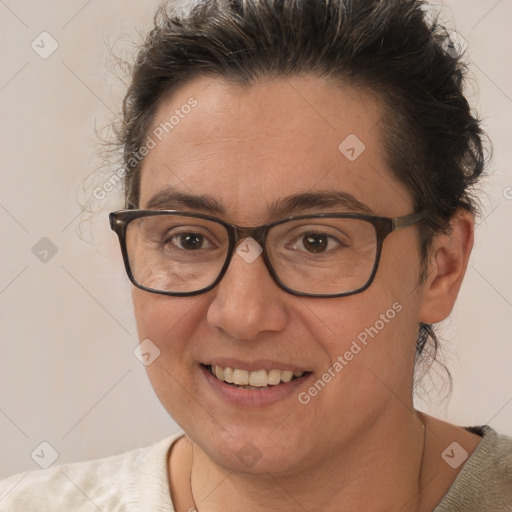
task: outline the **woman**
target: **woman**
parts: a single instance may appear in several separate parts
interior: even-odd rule
[[[486,427],[462,428],[415,411],[412,398],[415,369],[437,342],[432,326],[449,316],[462,282],[472,247],[475,204],[470,191],[484,169],[483,134],[462,92],[463,66],[447,32],[428,21],[423,4],[417,1],[279,0],[212,1],[184,10],[161,7],[153,30],[139,53],[125,101],[118,142],[124,148],[126,209],[110,214],[111,225],[118,236],[131,283],[142,357],[161,403],[185,432],[152,446],[106,459],[59,466],[0,483],[1,510],[143,510],[210,511],[226,510],[383,511],[512,511],[512,440]]]

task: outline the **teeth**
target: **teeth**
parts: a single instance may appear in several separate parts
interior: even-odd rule
[[[264,388],[268,386],[274,386],[280,384],[281,382],[285,383],[289,382],[294,378],[298,378],[304,375],[305,372],[274,369],[267,372],[266,370],[249,371],[240,369],[235,369],[228,367],[224,368],[216,365],[210,367],[212,374],[222,381],[249,388]]]
[[[237,385],[248,385],[249,383],[249,372],[245,370],[234,369],[233,372],[233,383]]]
[[[293,376],[293,372],[291,371],[282,371],[281,374],[281,380],[286,383],[291,381]]]
[[[254,387],[263,387],[267,386],[267,372],[264,370],[260,370],[258,371],[254,371],[250,372],[249,377],[249,385],[253,386]]]
[[[224,368],[224,381],[228,383],[232,383],[233,381],[233,369],[228,367]]]
[[[281,371],[276,369],[273,369],[268,372],[267,380],[269,385],[277,385],[280,383],[281,379]]]
[[[224,372],[223,368],[219,366],[215,366],[215,373],[216,377],[220,380],[224,380]]]

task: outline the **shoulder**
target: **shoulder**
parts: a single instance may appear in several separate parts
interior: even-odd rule
[[[467,460],[448,492],[435,510],[435,512],[481,511],[490,510],[494,512],[506,512],[512,510],[512,437],[499,434],[487,426],[467,428],[470,432],[480,435],[482,439],[475,451]]]
[[[167,454],[171,446],[182,434],[177,434],[147,447],[135,449],[121,454],[95,460],[58,465],[44,470],[38,470],[20,473],[0,481],[0,511],[19,512],[43,512],[105,510],[139,511],[152,510],[172,510],[170,499],[167,472]]]

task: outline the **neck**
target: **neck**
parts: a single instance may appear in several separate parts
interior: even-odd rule
[[[303,509],[308,511],[341,512],[356,510],[399,510],[403,512],[414,512],[421,509],[421,490],[425,483],[425,476],[422,471],[425,448],[425,428],[419,414],[411,412],[402,405],[402,414],[383,417],[347,446],[332,448],[318,466],[306,466],[295,468],[285,474],[259,473],[246,474],[228,471],[220,467],[205,454],[196,444],[193,448],[193,460],[190,483],[194,505],[198,512],[205,510],[211,512],[240,509],[246,511]]]

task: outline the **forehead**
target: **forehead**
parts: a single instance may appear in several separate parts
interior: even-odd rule
[[[378,100],[366,93],[316,77],[295,77],[284,80],[259,80],[248,86],[237,85],[218,78],[202,77],[186,84],[160,103],[152,126],[147,135],[152,147],[142,163],[140,206],[144,207],[154,195],[169,187],[186,194],[208,195],[224,206],[227,215],[237,221],[268,221],[268,206],[286,196],[314,191],[337,191],[349,194],[368,205],[376,214],[393,216],[410,212],[412,203],[409,192],[392,175],[386,164],[381,138],[382,110]]]

